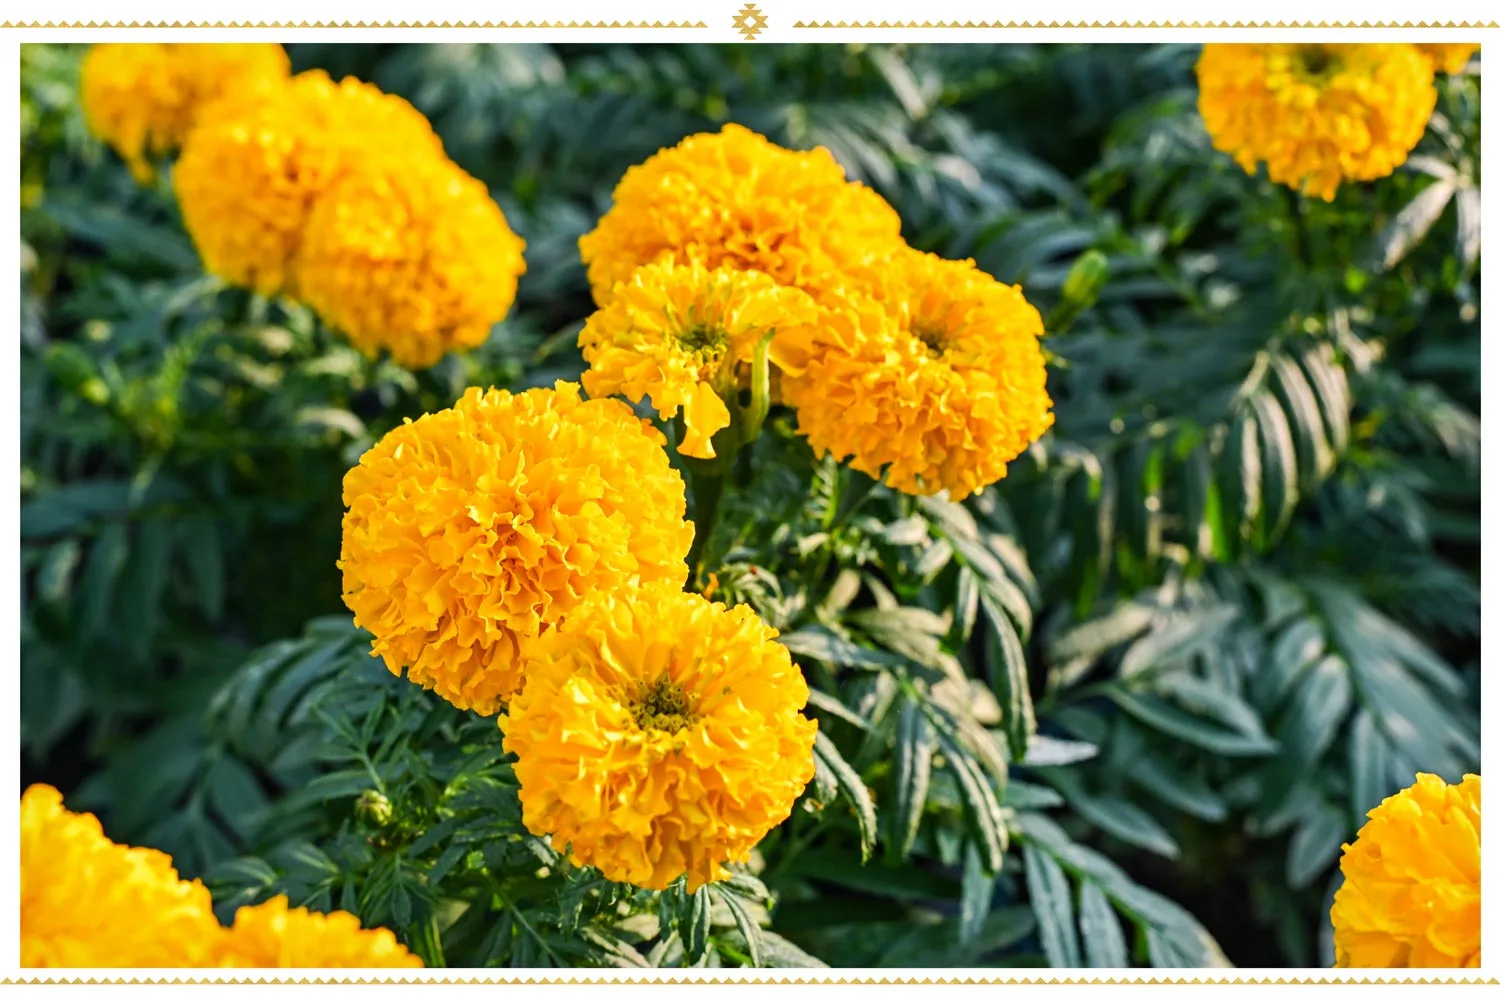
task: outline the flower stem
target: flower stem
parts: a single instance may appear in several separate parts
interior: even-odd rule
[[[725,486],[725,474],[721,472],[703,472],[710,467],[695,467],[691,475],[691,484],[694,501],[694,536],[688,557],[689,578],[694,580],[699,577],[704,556],[718,520]]]

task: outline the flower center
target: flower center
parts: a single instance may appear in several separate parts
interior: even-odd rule
[[[684,351],[693,354],[701,361],[708,362],[719,359],[728,345],[728,336],[723,328],[702,324],[695,324],[677,334],[677,346]]]
[[[629,706],[630,712],[641,730],[652,729],[674,734],[694,724],[698,718],[696,713],[697,695],[686,692],[664,673],[651,683],[637,682],[635,699]]]
[[[940,360],[945,354],[948,346],[947,336],[943,330],[919,325],[912,328],[912,334],[926,346],[929,357]]]
[[[1325,45],[1310,44],[1297,47],[1295,60],[1303,75],[1318,78],[1330,76],[1338,70],[1340,62],[1335,53]]]

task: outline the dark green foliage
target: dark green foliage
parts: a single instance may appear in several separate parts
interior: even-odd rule
[[[431,117],[455,160],[488,183],[529,249],[517,307],[484,348],[417,375],[362,357],[297,306],[253,298],[204,277],[163,180],[147,190],[84,134],[74,101],[77,49],[26,45],[22,73],[22,778],[53,782],[120,840],[163,848],[213,887],[222,914],[273,895],[391,927],[431,966],[1196,966],[1324,964],[1338,853],[1373,805],[1426,770],[1451,779],[1478,769],[1479,327],[1478,76],[1439,77],[1440,107],[1417,154],[1390,178],[1306,202],[1214,153],[1194,107],[1193,46],[300,46],[295,64],[354,74],[405,96]],[[698,893],[637,891],[576,868],[527,833],[495,720],[463,714],[385,671],[341,607],[337,565],[341,475],[391,425],[449,404],[469,384],[526,387],[579,373],[575,334],[592,307],[575,240],[593,225],[628,163],[732,119],[796,148],[822,144],[899,208],[908,241],[1020,283],[1046,318],[1057,426],[994,487],[962,504],[899,495],[811,454],[782,410],[740,455],[702,561],[723,600],[749,603],[776,628],[806,675],[819,731],[814,782],[747,869]]]

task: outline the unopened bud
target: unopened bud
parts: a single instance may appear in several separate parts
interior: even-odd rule
[[[386,826],[393,818],[393,807],[389,799],[379,792],[374,790],[367,790],[359,798],[356,803],[356,811],[359,817],[369,824],[378,827]]]

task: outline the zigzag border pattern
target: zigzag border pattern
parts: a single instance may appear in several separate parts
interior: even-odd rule
[[[1500,978],[1457,978],[1446,975],[1393,978],[1326,978],[1315,974],[1289,978],[1159,978],[1127,975],[1104,977],[1024,977],[954,978],[891,975],[839,977],[752,977],[748,978],[700,977],[660,974],[644,978],[623,978],[605,973],[565,978],[498,972],[492,977],[475,978],[407,977],[395,970],[385,976],[370,979],[320,976],[231,978],[215,977],[174,978],[44,978],[0,979],[0,985],[90,984],[312,984],[491,985],[496,983],[554,985],[586,983],[612,985],[652,984],[691,985],[749,984],[754,985],[894,985],[925,984],[990,986],[1007,984],[1054,985],[1110,984],[1115,985],[1410,985],[1500,985]],[[800,976],[804,969],[792,969]]]
[[[0,22],[0,28],[31,29],[86,28],[110,29],[133,28],[148,29],[221,28],[242,29],[339,28],[540,29],[705,29],[709,26],[703,22],[587,21],[461,22],[386,22],[347,21],[343,22],[120,22],[8,22]]]
[[[962,21],[836,21],[797,21],[791,27],[802,29],[950,29],[1049,28],[1205,28],[1304,29],[1308,28],[1431,29],[1480,29],[1500,27],[1500,22],[1173,22],[992,21],[988,22]]]

